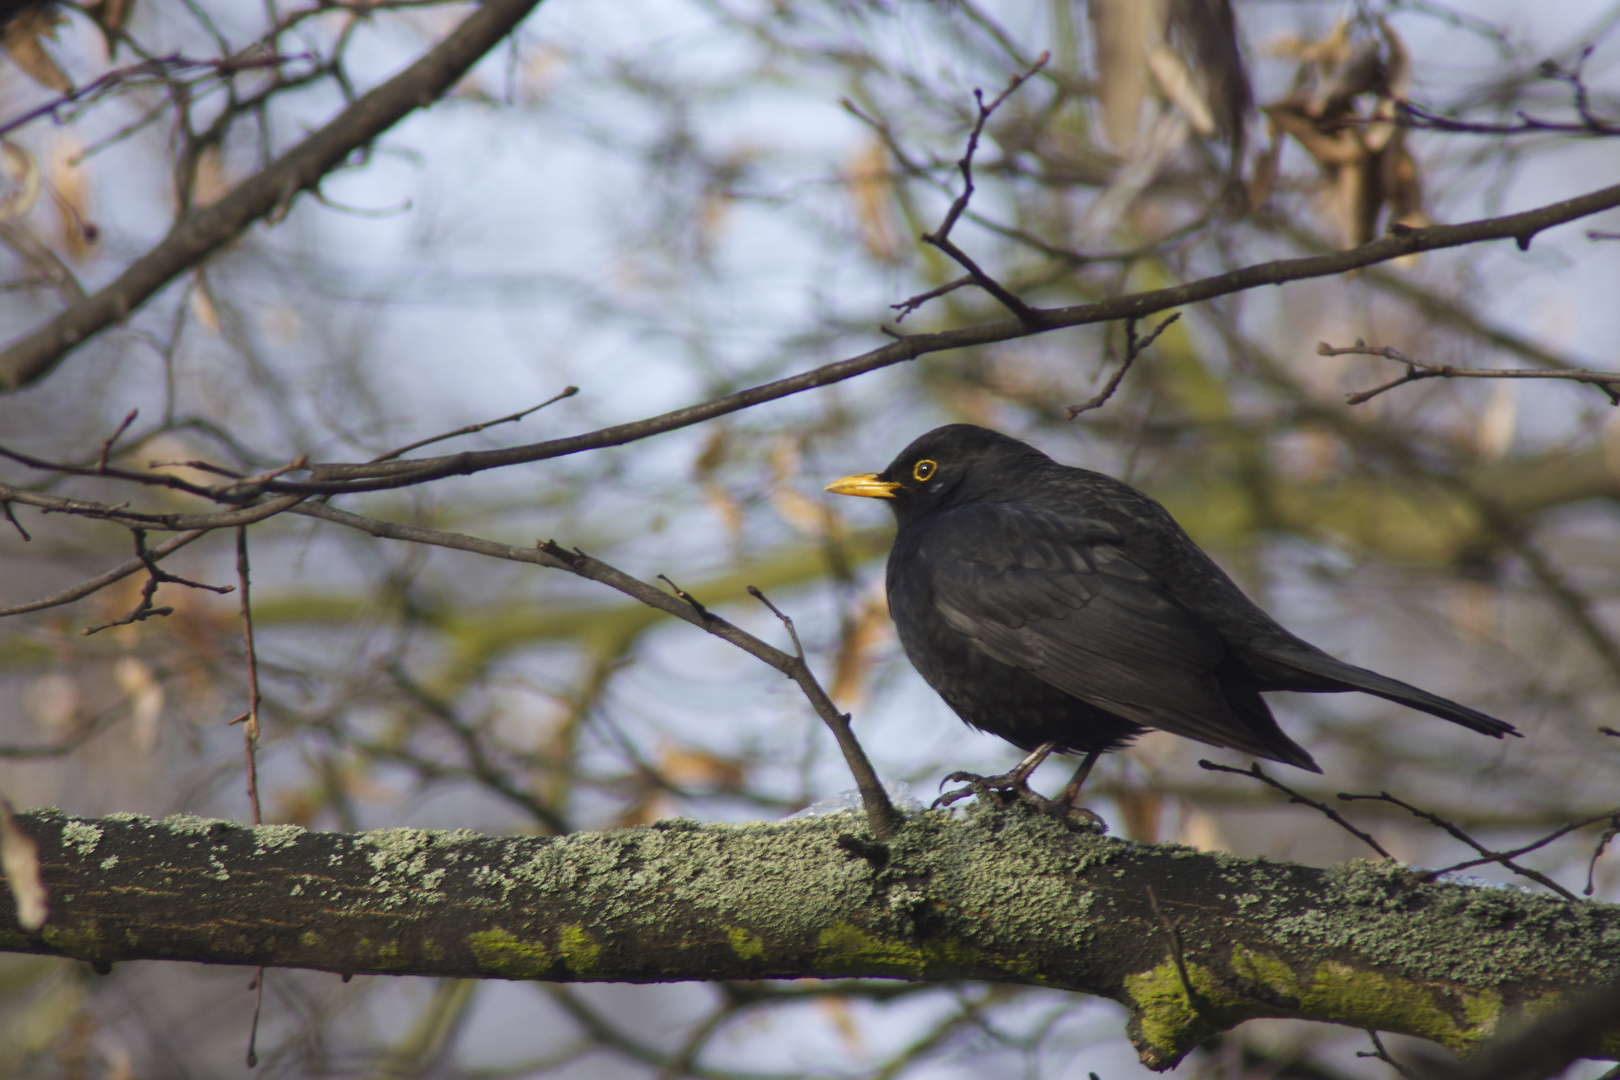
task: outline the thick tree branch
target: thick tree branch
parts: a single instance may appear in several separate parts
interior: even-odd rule
[[[15,391],[46,376],[74,347],[124,318],[158,291],[265,216],[282,214],[300,191],[312,189],[328,173],[412,111],[432,104],[537,6],[540,0],[486,0],[445,39],[406,69],[358,99],[324,127],[304,139],[269,166],[241,183],[219,201],[186,216],[164,240],[134,262],[108,286],[66,308],[43,326],[13,343],[0,356],[0,391]]]
[[[355,836],[179,817],[160,822],[132,815],[74,821],[55,811],[27,811],[16,820],[36,842],[51,909],[42,929],[29,934],[8,910],[0,919],[0,950],[78,957],[99,967],[136,959],[313,968],[333,972],[580,981],[881,977],[922,981],[976,979],[1083,991],[1113,998],[1131,1008],[1130,1033],[1146,1065],[1166,1069],[1208,1036],[1256,1016],[1300,1017],[1425,1037],[1465,1053],[1525,1016],[1612,982],[1620,968],[1610,941],[1620,933],[1620,907],[1499,889],[1423,883],[1403,867],[1358,862],[1325,869],[1097,837],[1015,809],[961,821],[937,812],[915,816],[888,841],[874,841],[857,815],[839,814],[797,822],[707,826],[688,821],[554,838],[507,837],[394,828]],[[1620,1053],[1620,1029],[1610,1026],[1594,1054]]]

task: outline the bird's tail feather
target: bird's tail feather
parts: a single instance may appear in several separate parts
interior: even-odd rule
[[[1298,653],[1287,656],[1287,662],[1295,668],[1340,684],[1339,689],[1366,692],[1448,720],[1478,732],[1500,738],[1506,735],[1521,735],[1512,725],[1478,711],[1381,674],[1340,661],[1324,653]]]

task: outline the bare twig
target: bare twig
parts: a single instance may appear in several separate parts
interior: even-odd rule
[[[109,628],[144,621],[148,618],[171,615],[175,609],[168,606],[158,608],[153,605],[153,597],[161,584],[170,583],[211,591],[223,595],[235,590],[235,586],[215,586],[191,580],[162,570],[145,545],[145,529],[131,528],[138,559],[149,575],[137,606],[127,614],[108,623],[81,630],[81,635],[88,636]]]
[[[1371,847],[1384,858],[1393,860],[1393,856],[1370,835],[1357,828],[1330,806],[1300,794],[1265,773],[1258,763],[1253,763],[1250,769],[1243,770],[1201,759],[1198,763],[1202,769],[1252,777],[1287,795],[1290,802],[1309,806],[1315,809]]]
[[[965,275],[944,285],[912,297],[900,303],[889,306],[900,313],[894,319],[898,325],[906,316],[919,308],[928,301],[947,294],[968,285],[974,284],[974,278],[970,275]]]
[[[798,684],[817,713],[832,731],[856,781],[873,834],[879,839],[885,839],[899,829],[901,820],[878,776],[853,732],[850,714],[840,712],[812,673],[792,620],[772,603],[756,586],[748,585],[747,591],[767,607],[786,627],[795,650],[794,663],[784,673]]]
[[[204,535],[207,530],[192,530],[171,538],[146,552],[145,559],[139,556],[76,586],[37,600],[0,608],[0,617],[44,609],[76,601],[142,569]],[[10,518],[9,502],[5,502],[6,512]]]
[[[138,409],[131,409],[116,429],[113,434],[106,439],[101,448],[94,471],[98,474],[105,474],[109,455],[113,446],[117,440],[131,425],[138,416]]]
[[[1613,839],[1620,834],[1620,814],[1610,818],[1610,824],[1601,835],[1589,860],[1587,880],[1583,892],[1585,896],[1591,896],[1595,890],[1594,879],[1595,865]]]
[[[504,417],[469,425],[449,432],[423,439],[391,451],[372,459],[371,464],[394,459],[414,450],[439,442],[464,435],[476,433],[497,425],[520,421],[535,412],[559,401],[572,397],[579,393],[579,387],[570,385],[556,395],[536,405]]]
[[[1488,863],[1498,863],[1513,872],[1536,882],[1572,901],[1579,900],[1576,895],[1543,874],[1513,862],[1514,857],[1542,846],[1576,828],[1594,823],[1590,821],[1563,827],[1541,840],[1522,848],[1504,852],[1494,852],[1479,843],[1456,825],[1432,813],[1414,806],[1386,792],[1375,795],[1340,793],[1336,797],[1347,802],[1368,800],[1385,802],[1399,807],[1445,831],[1456,839],[1473,848],[1485,857],[1421,874],[1421,880],[1431,881],[1442,874]],[[1603,820],[1612,815],[1606,814],[1594,820]]]
[[[1387,391],[1410,383],[1432,378],[1541,379],[1552,379],[1595,385],[1609,397],[1611,404],[1620,405],[1620,372],[1583,369],[1542,370],[1530,369],[1478,369],[1431,363],[1414,359],[1391,347],[1371,347],[1359,339],[1352,347],[1334,347],[1325,342],[1318,343],[1317,352],[1321,356],[1364,355],[1385,358],[1406,365],[1407,371],[1403,376],[1369,390],[1347,395],[1346,404],[1361,404]]]
[[[178,54],[150,59],[126,67],[108,71],[96,79],[57,98],[0,124],[0,136],[4,136],[38,119],[48,116],[55,118],[62,109],[83,99],[99,97],[115,87],[132,83],[144,78],[159,83],[170,83],[179,72],[202,69],[208,73],[222,75],[252,68],[276,67],[310,59],[308,54],[288,56],[240,56],[209,60],[189,59]]]
[[[984,128],[991,115],[1027,80],[1048,63],[1049,55],[1044,53],[1028,70],[1009,79],[1007,87],[991,103],[985,104],[982,90],[974,90],[977,114],[964,154],[957,164],[964,188],[953,202],[941,224],[934,232],[923,234],[922,240],[944,252],[966,269],[973,282],[995,297],[1026,326],[1039,325],[1041,313],[1014,295],[987,273],[949,238],[950,233],[966,209],[975,189],[972,171],[972,163]]]
[[[240,611],[243,629],[248,683],[248,708],[244,728],[244,747],[248,794],[255,826],[263,823],[257,772],[256,753],[260,732],[260,687],[250,599],[250,569],[246,526],[237,528],[237,568],[240,591]]]
[[[109,521],[134,529],[157,529],[173,531],[210,530],[254,523],[281,513],[303,501],[307,496],[287,495],[212,514],[150,513],[129,510],[128,503],[112,504],[45,494],[0,483],[0,501],[10,501],[38,507],[47,513],[60,513]]]
[[[254,994],[254,1000],[245,1060],[248,1068],[256,1068],[259,1060],[256,1047],[259,1024],[262,1008],[263,990],[266,968],[262,966],[257,969],[256,974],[249,987]]]
[[[0,502],[0,509],[3,513],[5,518],[18,532],[26,543],[32,540],[31,536],[15,517],[11,507],[11,501]],[[5,614],[1,610],[0,614]]]
[[[1367,1033],[1375,1048],[1373,1051],[1356,1051],[1356,1057],[1376,1059],[1390,1066],[1398,1075],[1406,1080],[1418,1080],[1411,1071],[1391,1056],[1381,1040],[1379,1033],[1372,1029],[1367,1029]]]
[[[705,618],[709,617],[709,611],[702,603],[675,583],[672,579],[661,573],[657,577],[667,583],[675,595],[693,607],[699,614]]]
[[[623,572],[576,549],[571,551],[549,540],[530,548],[516,547],[474,537],[382,521],[353,514],[322,503],[308,502],[296,507],[293,512],[354,528],[370,535],[461,550],[487,556],[559,569],[605,584],[649,606],[688,622],[732,644],[800,683],[821,716],[841,716],[809,672],[808,667],[799,656],[783,652],[710,611],[699,612],[692,604]],[[899,829],[900,818],[885,794],[866,805],[888,806],[891,813],[872,826],[879,840]]]
[[[1202,996],[1194,987],[1189,977],[1185,961],[1184,950],[1179,931],[1179,920],[1171,921],[1161,910],[1153,887],[1150,883],[1146,887],[1151,909],[1168,936],[1172,958],[1177,970],[1187,1001],[1188,1008],[1195,1014],[1199,1012]]]
[[[1137,357],[1171,325],[1179,319],[1181,313],[1177,312],[1167,317],[1143,339],[1138,342],[1135,319],[1126,319],[1127,348],[1122,363],[1101,391],[1086,402],[1065,407],[1066,417],[1071,420],[1082,413],[1101,407],[1113,396]]]

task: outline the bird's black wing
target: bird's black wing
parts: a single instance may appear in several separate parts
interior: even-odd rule
[[[1227,656],[1226,644],[1214,627],[1176,601],[1156,578],[1127,559],[1118,546],[1120,532],[1107,522],[1061,514],[1021,503],[978,503],[951,509],[932,521],[916,550],[917,570],[927,575],[937,615],[994,660],[1026,670],[1059,689],[1129,720],[1212,744],[1273,756],[1230,707],[1213,672]]]

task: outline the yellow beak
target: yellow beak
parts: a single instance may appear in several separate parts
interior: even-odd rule
[[[830,493],[855,496],[883,498],[895,498],[894,492],[902,486],[898,483],[880,480],[876,473],[870,473],[846,476],[826,486],[824,490]]]

